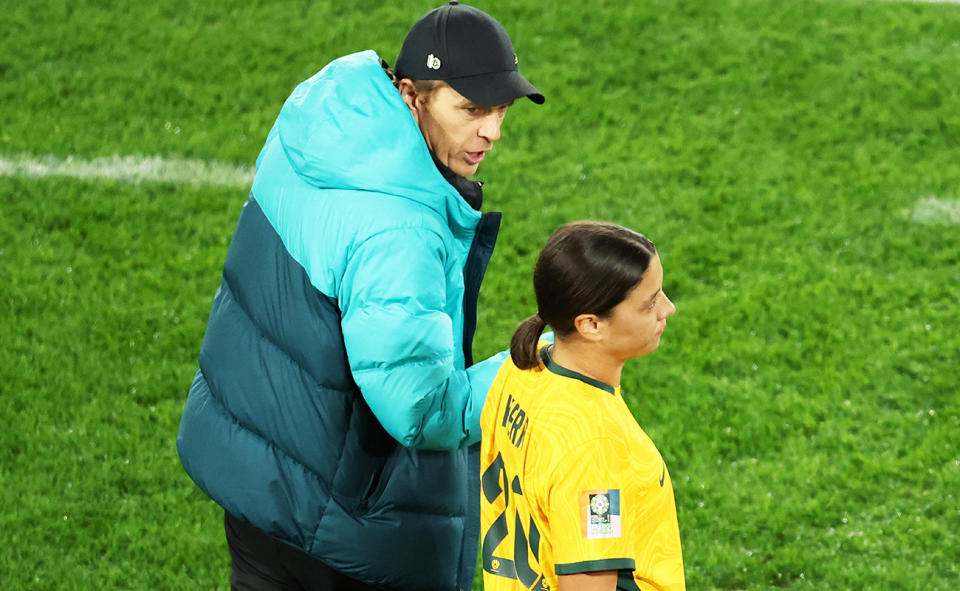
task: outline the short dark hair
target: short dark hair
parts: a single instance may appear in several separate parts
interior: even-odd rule
[[[412,80],[418,95],[428,99],[436,88],[440,85],[440,81],[436,80]],[[384,71],[390,79],[393,85],[398,88],[401,79],[395,69],[382,62],[382,66]]]
[[[511,356],[515,364],[523,370],[538,366],[537,343],[541,334],[548,324],[559,338],[566,336],[575,331],[574,320],[578,315],[590,313],[605,317],[639,284],[656,253],[655,245],[642,234],[613,223],[598,221],[580,221],[564,225],[552,234],[540,254],[535,266],[533,279],[538,313],[521,322],[511,339]]]

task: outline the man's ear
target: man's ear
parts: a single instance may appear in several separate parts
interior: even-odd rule
[[[582,338],[590,342],[596,342],[602,339],[602,319],[594,314],[582,314],[575,317],[573,324],[576,331]]]
[[[410,110],[415,120],[419,123],[419,117],[417,99],[418,95],[414,84],[412,80],[408,78],[401,78],[397,86],[402,98]]]

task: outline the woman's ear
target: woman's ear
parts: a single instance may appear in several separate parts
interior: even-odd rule
[[[602,321],[596,314],[582,314],[575,317],[573,322],[576,332],[584,339],[590,342],[594,342],[599,341],[602,337],[601,331]]]
[[[397,86],[403,100],[410,110],[414,118],[419,125],[419,116],[417,100],[418,96],[415,85],[411,79],[407,78],[401,78]]]

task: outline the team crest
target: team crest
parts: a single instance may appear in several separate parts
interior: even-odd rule
[[[582,531],[585,539],[616,538],[621,537],[621,516],[620,497],[618,489],[610,489],[606,490],[586,491],[580,493],[580,503],[582,519]]]

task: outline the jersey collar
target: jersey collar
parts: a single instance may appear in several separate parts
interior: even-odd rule
[[[579,380],[589,385],[605,391],[612,395],[616,395],[616,391],[613,386],[568,369],[556,363],[551,356],[552,344],[542,348],[540,352],[541,358],[546,368],[553,373],[561,376]]]

